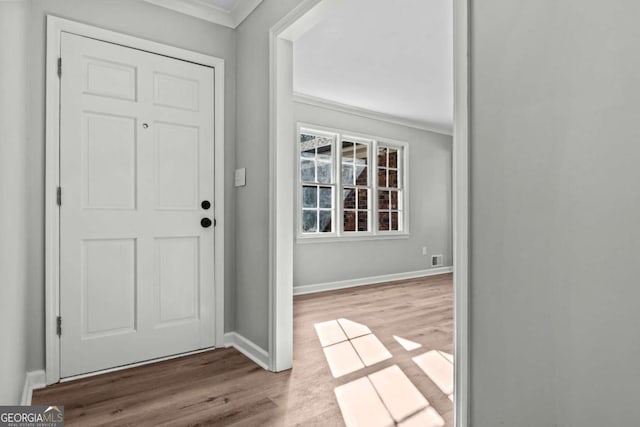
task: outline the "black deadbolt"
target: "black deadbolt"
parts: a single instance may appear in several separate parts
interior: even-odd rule
[[[211,207],[211,203],[209,201],[205,200],[201,202],[201,205],[202,209],[207,210]]]
[[[211,226],[212,225],[212,221],[208,218],[202,218],[200,223],[203,228],[207,228]]]

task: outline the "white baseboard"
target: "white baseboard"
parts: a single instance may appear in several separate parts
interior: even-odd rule
[[[229,332],[224,335],[226,347],[233,347],[257,364],[264,369],[268,371],[269,359],[268,352],[263,349],[242,335],[236,332]]]
[[[293,287],[293,295],[302,295],[348,288],[388,282],[392,281],[403,280],[449,273],[453,271],[453,266],[441,267],[403,273],[398,273],[369,277],[317,284],[297,286]]]
[[[20,405],[26,406],[30,406],[32,399],[32,393],[34,389],[42,388],[46,386],[46,378],[44,370],[39,370],[35,371],[31,371],[26,373],[24,386]]]

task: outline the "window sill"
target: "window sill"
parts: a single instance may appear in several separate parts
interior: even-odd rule
[[[393,234],[382,234],[376,235],[354,236],[350,235],[336,236],[318,236],[320,237],[312,236],[298,236],[296,239],[296,244],[320,244],[327,243],[350,242],[377,241],[375,240],[399,240],[408,239],[411,235],[408,233],[395,233]]]

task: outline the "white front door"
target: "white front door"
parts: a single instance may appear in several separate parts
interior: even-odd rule
[[[214,221],[214,69],[208,67],[63,32],[61,46],[63,70],[61,79],[60,164],[61,201],[60,214],[60,252],[61,378],[215,346],[214,280],[214,224],[208,225],[206,221]]]

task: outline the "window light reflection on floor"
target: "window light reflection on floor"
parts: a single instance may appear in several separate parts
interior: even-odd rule
[[[366,376],[336,387],[334,391],[344,420],[347,427],[391,427],[395,426],[408,427],[442,427],[446,424],[443,419],[401,369],[398,365],[393,365]],[[367,326],[342,318],[319,323],[314,325],[332,375],[337,378],[394,357]],[[412,359],[449,399],[453,402],[453,357],[447,353],[431,350]],[[396,336],[392,337],[408,352],[422,347],[421,344]]]

